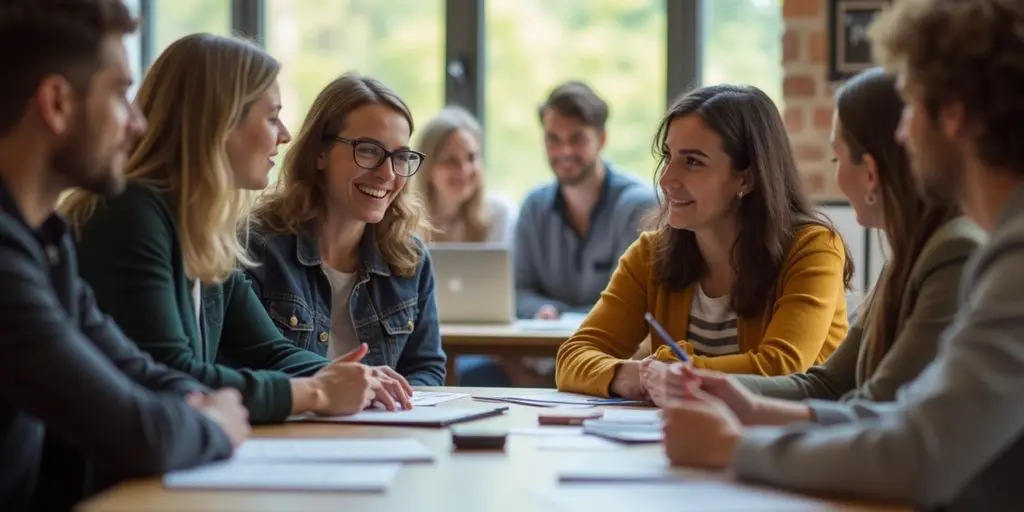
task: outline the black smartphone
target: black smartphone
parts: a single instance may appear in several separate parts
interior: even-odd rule
[[[507,431],[504,429],[490,428],[466,425],[467,426],[454,426],[450,427],[452,438],[453,447],[457,450],[504,450],[507,436]]]

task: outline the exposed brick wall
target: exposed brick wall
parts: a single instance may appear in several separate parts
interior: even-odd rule
[[[797,163],[807,190],[815,200],[843,198],[835,184],[829,139],[833,107],[833,96],[836,85],[828,81],[827,0],[783,0],[784,35],[783,40],[783,66],[784,70],[783,93],[785,105],[784,117],[791,139]]]

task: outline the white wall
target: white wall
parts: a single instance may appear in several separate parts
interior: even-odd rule
[[[851,294],[861,295],[874,284],[887,258],[888,247],[881,233],[875,229],[867,229],[857,223],[855,212],[852,207],[847,204],[833,203],[819,204],[819,210],[823,212],[836,226],[841,234],[853,258],[855,270]]]

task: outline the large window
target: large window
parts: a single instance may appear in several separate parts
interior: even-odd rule
[[[410,107],[419,127],[442,108],[444,100],[443,63],[444,53],[444,0],[439,0],[267,0],[267,45],[269,52],[284,63],[280,80],[283,106],[282,119],[293,133],[297,133],[311,103],[326,84],[346,71],[354,71],[377,78],[395,90]]]
[[[706,85],[726,82],[753,85],[763,89],[782,109],[782,65],[781,44],[784,28],[782,18],[781,0],[705,0],[702,5],[703,18],[702,71],[702,83]]]
[[[486,27],[485,130],[489,186],[517,201],[533,187],[553,177],[545,156],[542,131],[536,109],[555,85],[568,80],[586,80],[609,104],[608,140],[604,156],[615,164],[647,181],[651,178],[655,164],[651,151],[651,140],[665,108],[666,86],[666,29],[665,0],[489,0],[486,4]]]
[[[131,70],[133,80],[133,84],[128,93],[128,98],[133,98],[141,80],[142,72],[142,55],[141,34],[143,29],[140,28],[132,34],[124,39],[128,59]],[[132,16],[137,18],[140,14],[140,0],[125,0],[125,4],[128,8]]]
[[[152,10],[152,38],[153,44],[151,62],[170,44],[183,36],[198,32],[205,32],[222,35],[228,35],[232,33],[230,10],[231,0],[151,0]]]

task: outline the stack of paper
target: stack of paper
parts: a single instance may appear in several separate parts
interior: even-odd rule
[[[607,410],[601,419],[585,420],[583,426],[584,433],[602,437],[626,443],[655,443],[663,440],[663,432],[660,411],[655,409],[644,409],[642,410]]]
[[[241,446],[230,460],[187,470],[170,472],[164,476],[164,483],[168,488],[191,489],[309,490],[334,491],[384,491],[389,488],[400,466],[397,462],[412,462],[431,461],[435,459],[418,440],[412,439],[250,439]]]
[[[564,392],[550,392],[535,394],[516,394],[492,396],[473,396],[474,400],[504,402],[525,405],[545,407],[564,406],[579,406],[584,407],[626,405],[649,405],[645,402],[612,397],[607,398]]]

